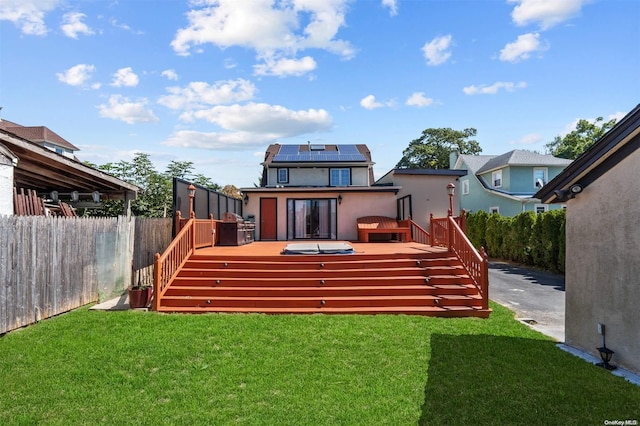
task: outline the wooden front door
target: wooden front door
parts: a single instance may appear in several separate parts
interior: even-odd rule
[[[277,240],[277,198],[260,198],[260,240]]]

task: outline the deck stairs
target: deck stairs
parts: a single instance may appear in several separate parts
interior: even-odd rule
[[[304,255],[248,257],[244,256],[201,254],[196,251],[187,261],[160,300],[158,310],[162,312],[186,312],[190,313],[223,312],[289,314],[408,314],[447,317],[471,316],[488,318],[490,310],[482,308],[482,298],[458,259],[449,253],[326,255]]]

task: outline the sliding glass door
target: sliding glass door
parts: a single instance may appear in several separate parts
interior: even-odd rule
[[[288,219],[288,226],[287,233],[288,239],[336,239],[336,199],[290,199],[287,201]]]

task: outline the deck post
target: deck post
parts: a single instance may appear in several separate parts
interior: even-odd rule
[[[154,257],[154,270],[153,293],[153,310],[157,312],[160,305],[160,279],[161,275],[160,266],[160,262],[159,262],[161,255],[157,252]]]

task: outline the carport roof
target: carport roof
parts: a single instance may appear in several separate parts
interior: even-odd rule
[[[14,184],[16,188],[32,189],[41,194],[56,190],[60,193],[69,193],[77,190],[80,194],[99,191],[103,199],[134,199],[140,188],[89,166],[77,160],[63,156],[15,134],[7,130],[0,129],[0,144],[4,146],[19,159],[14,169]]]

